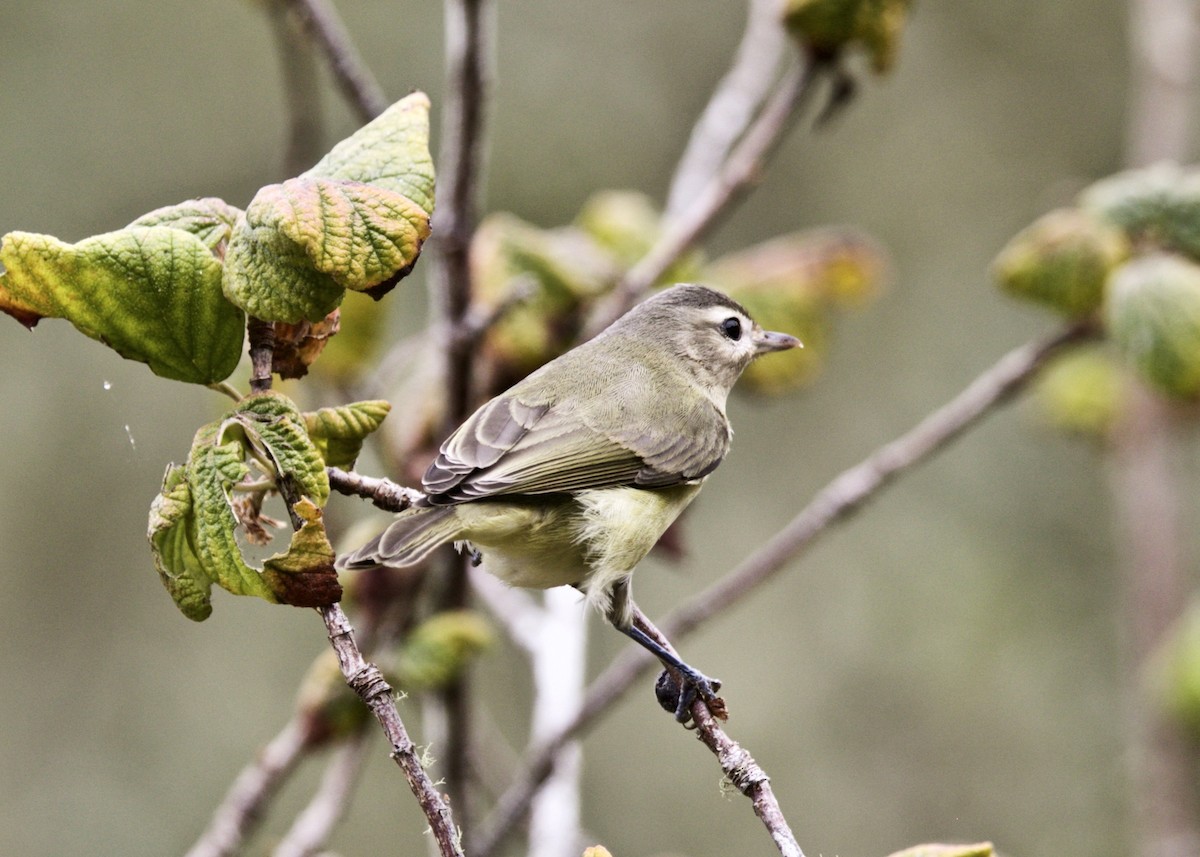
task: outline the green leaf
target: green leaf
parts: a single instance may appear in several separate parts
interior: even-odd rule
[[[397,103],[335,148],[304,175],[260,190],[234,231],[227,255],[224,288],[229,299],[255,317],[281,322],[319,321],[340,304],[345,288],[380,296],[411,271],[429,234],[433,202],[434,171],[428,149],[428,97],[416,92]]]
[[[169,469],[161,493],[151,506],[149,536],[161,578],[182,612],[197,622],[211,614],[210,592],[213,582],[235,595],[254,595],[268,601],[303,606],[323,606],[337,601],[342,594],[333,567],[334,554],[324,530],[318,505],[326,500],[329,490],[322,459],[307,436],[302,415],[285,396],[269,392],[249,397],[219,420],[202,427],[195,436],[186,467]],[[236,536],[239,520],[234,501],[235,487],[251,474],[252,461],[273,480],[290,482],[303,496],[293,507],[302,527],[293,533],[287,551],[267,559],[261,571],[247,563]]]
[[[1177,397],[1192,398],[1200,397],[1200,265],[1174,254],[1158,253],[1137,258],[1118,268],[1109,281],[1105,320],[1113,342],[1121,355],[1145,379],[1164,392]]]
[[[155,374],[176,380],[202,384],[216,383],[231,374],[241,357],[244,334],[244,314],[221,295],[222,265],[202,240],[189,232],[164,226],[132,227],[67,244],[51,236],[19,232],[8,233],[0,245],[0,260],[7,270],[0,278],[0,308],[31,328],[42,318],[66,318],[81,332],[110,346],[125,358],[146,363]]]
[[[428,212],[433,212],[435,167],[428,149],[430,100],[423,92],[414,92],[394,104],[378,117],[338,144],[303,176],[367,183],[379,188],[403,195]]]
[[[267,456],[273,464],[275,477],[291,480],[303,494],[321,507],[328,498],[330,489],[323,459],[308,435],[305,420],[291,400],[279,393],[269,391],[248,397],[229,416],[222,424],[222,438],[230,436],[230,429],[236,426],[245,432],[246,438],[253,450]]]
[[[478,612],[467,610],[441,612],[428,619],[411,632],[398,656],[395,668],[400,685],[407,690],[428,690],[444,687],[456,679],[477,655],[490,646],[494,638],[490,625]]]
[[[324,408],[303,414],[308,435],[327,466],[348,468],[354,465],[366,437],[379,427],[391,409],[391,405],[387,401],[375,400],[352,403],[340,407]]]
[[[210,197],[189,200],[175,205],[163,207],[147,213],[130,223],[128,227],[166,226],[188,232],[196,236],[220,259],[224,257],[224,252],[235,225],[243,212],[239,209],[218,198]]]
[[[212,611],[210,595],[213,580],[206,571],[193,545],[194,520],[191,494],[183,466],[171,465],[165,474],[162,491],[151,504],[148,534],[156,567],[164,585],[179,608],[187,617],[195,621],[203,621]]]

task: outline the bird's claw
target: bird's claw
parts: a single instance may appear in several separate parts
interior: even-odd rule
[[[719,680],[710,678],[689,667],[677,671],[671,668],[664,668],[656,682],[655,691],[659,703],[664,709],[673,713],[677,721],[686,725],[692,718],[692,707],[697,698],[702,699],[713,715],[722,720],[727,719],[727,710],[723,699],[716,694],[722,685]]]

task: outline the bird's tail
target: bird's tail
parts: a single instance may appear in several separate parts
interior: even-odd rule
[[[414,565],[425,559],[434,549],[459,537],[460,527],[455,506],[433,506],[429,507],[413,507],[401,512],[382,534],[355,551],[338,559],[336,566],[340,569],[363,569],[381,566],[401,567]]]

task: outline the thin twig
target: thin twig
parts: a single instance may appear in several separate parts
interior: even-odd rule
[[[309,803],[296,818],[291,827],[275,848],[272,857],[309,857],[323,850],[333,829],[344,815],[359,779],[367,755],[369,732],[360,730],[344,740],[333,753],[327,764],[319,786]]]
[[[666,220],[677,219],[695,199],[711,176],[717,173],[732,147],[742,135],[760,109],[777,77],[786,46],[785,31],[779,22],[778,0],[748,0],[746,28],[730,68],[717,85],[695,126],[673,176],[664,211]]]
[[[760,818],[783,857],[805,857],[771,789],[768,776],[749,753],[726,734],[717,720],[727,719],[722,701],[715,709],[698,696],[692,703],[691,714],[698,739],[714,753],[728,781],[751,801],[754,812]],[[667,636],[652,623],[635,604],[633,622],[673,655],[679,656]]]
[[[271,22],[280,63],[283,91],[288,120],[288,133],[283,162],[285,176],[296,175],[314,163],[322,153],[323,125],[314,55],[301,31],[299,17],[293,13],[293,0],[272,0],[267,11]]]
[[[732,204],[760,175],[764,165],[813,91],[823,65],[811,60],[806,60],[791,67],[780,80],[767,102],[722,165],[684,211],[676,218],[668,221],[656,243],[625,275],[589,321],[588,332],[594,334],[625,312],[685,253],[701,241],[722,215],[730,210]]]
[[[1191,586],[1180,505],[1180,475],[1175,464],[1179,443],[1172,430],[1170,404],[1143,384],[1137,383],[1112,437],[1109,482],[1116,527],[1123,614],[1123,679],[1126,702],[1126,763],[1130,778],[1135,853],[1147,857],[1200,854],[1200,813],[1197,808],[1197,767],[1193,742],[1180,724],[1171,720],[1144,692],[1145,668],[1183,612]],[[1181,162],[1190,156],[1196,93],[1196,54],[1200,39],[1200,13],[1194,0],[1130,0],[1131,103],[1126,134],[1126,162],[1133,168],[1165,160]]]
[[[371,500],[373,504],[382,510],[397,513],[405,510],[425,496],[422,492],[399,484],[385,478],[368,477],[353,471],[347,471],[334,467],[330,467],[326,469],[331,489],[343,494],[362,497]]]
[[[442,857],[463,856],[458,832],[448,804],[426,772],[398,712],[393,692],[378,667],[365,661],[354,640],[353,630],[339,603],[317,609],[324,621],[342,672],[348,684],[370,709],[380,724],[391,747],[391,755],[403,772],[427,820]]]
[[[252,393],[264,392],[272,387],[272,368],[275,343],[273,323],[250,317],[247,324],[251,370],[249,385]]]
[[[335,7],[329,0],[290,0],[304,27],[324,53],[339,88],[364,122],[373,119],[385,110],[389,103],[383,90],[361,58]]]
[[[246,840],[261,820],[266,805],[274,795],[309,747],[309,732],[302,717],[296,716],[262,749],[254,760],[243,769],[216,810],[208,827],[188,852],[186,857],[226,857],[240,852]]]
[[[469,247],[478,218],[483,184],[485,128],[492,70],[494,16],[491,0],[449,0],[445,4],[446,74],[439,165],[438,204],[434,214],[433,232],[436,237],[435,265],[429,280],[433,334],[439,350],[440,387],[445,397],[441,434],[447,435],[466,417],[471,404],[472,376],[477,337],[462,335],[472,299]],[[471,744],[468,678],[464,675],[425,700],[426,736],[440,747],[442,770],[454,793],[456,811],[466,830],[472,828],[469,780]],[[438,610],[464,609],[470,601],[465,562],[455,556],[437,578],[445,584],[434,606]]]
[[[718,611],[734,603],[780,570],[834,524],[846,518],[899,476],[943,449],[966,430],[1021,390],[1053,356],[1068,346],[1098,335],[1094,324],[1087,322],[1071,326],[1042,341],[1027,344],[1011,351],[971,382],[961,393],[902,436],[875,451],[863,461],[839,475],[769,541],[718,582],[659,623],[667,637],[678,639]],[[524,768],[500,800],[474,844],[471,857],[491,857],[522,820],[540,783],[551,773],[560,749],[594,724],[657,661],[644,650],[630,646],[592,684],[578,714],[561,731],[527,754]]]

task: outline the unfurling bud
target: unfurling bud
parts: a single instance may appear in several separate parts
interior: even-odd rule
[[[993,263],[993,271],[1001,286],[1011,294],[1044,304],[1070,317],[1086,316],[1099,308],[1103,299],[1106,280],[1113,269],[1129,256],[1129,244],[1121,230],[1077,209],[1059,209],[1046,214],[1012,238]]]
[[[785,0],[783,7],[783,23],[796,40],[820,59],[836,58],[847,46],[859,46],[866,52],[876,73],[886,73],[893,65],[911,0]]]
[[[1194,169],[1183,170],[1175,164],[1163,163],[1151,167],[1119,173],[1096,183],[1083,192],[1080,198],[1080,207],[1123,229],[1130,241],[1141,251],[1156,250],[1175,250],[1200,262],[1200,172]]]
[[[1046,421],[1056,428],[1089,438],[1104,439],[1113,427],[1125,404],[1129,389],[1129,370],[1104,346],[1090,346],[1069,351],[1053,361],[1039,377],[1034,388],[1035,400]]]
[[[1174,254],[1159,253],[1133,260],[1117,270],[1109,281],[1105,318],[1112,340],[1125,358],[1147,381],[1168,394],[1180,397],[1200,396],[1200,266]]]

